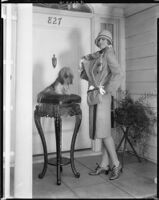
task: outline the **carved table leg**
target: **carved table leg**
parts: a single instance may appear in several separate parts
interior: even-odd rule
[[[47,168],[48,161],[47,152],[47,148],[45,139],[41,124],[40,119],[40,115],[39,117],[38,113],[36,109],[34,112],[34,120],[39,134],[41,139],[44,153],[44,164],[42,172],[39,174],[39,178],[43,178],[46,172]]]
[[[62,170],[61,165],[61,135],[62,121],[60,116],[58,115],[56,115],[55,118],[55,128],[56,144],[56,157],[57,161],[56,163],[57,167],[56,165],[57,169],[57,185],[61,185],[61,168]]]
[[[74,162],[74,153],[75,143],[77,135],[81,122],[82,118],[82,114],[78,114],[80,115],[76,115],[76,119],[75,126],[72,139],[71,144],[71,149],[70,153],[71,165],[72,170],[76,178],[79,178],[80,177],[80,173],[76,171],[75,165]]]

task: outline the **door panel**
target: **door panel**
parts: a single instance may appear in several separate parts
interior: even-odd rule
[[[89,139],[89,135],[88,108],[86,100],[87,82],[80,79],[78,70],[80,57],[91,52],[90,19],[84,18],[65,16],[51,15],[34,13],[33,38],[33,81],[33,105],[36,106],[36,98],[38,93],[53,82],[55,80],[60,69],[65,66],[69,66],[73,70],[74,76],[74,81],[71,87],[71,91],[72,93],[80,95],[82,98],[81,108],[83,112],[83,116],[81,125],[80,130],[78,134],[75,149],[91,148],[91,140]],[[75,123],[75,117],[62,117],[62,150],[66,151],[70,149],[71,140]],[[55,152],[56,150],[55,136],[54,123],[54,119],[44,118],[41,120],[45,135],[48,149],[48,152]],[[42,146],[34,122],[33,123],[33,153],[38,154],[42,153]],[[51,59],[54,53],[57,58],[57,64],[56,68],[53,68]],[[51,23],[56,19],[61,18],[60,24],[55,24]]]

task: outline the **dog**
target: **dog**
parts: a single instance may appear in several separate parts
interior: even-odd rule
[[[62,94],[66,94],[70,95],[70,85],[73,84],[73,79],[74,77],[72,71],[69,67],[64,67],[59,71],[58,76],[54,82],[39,93],[37,98],[38,102],[40,102],[42,98],[46,95]]]

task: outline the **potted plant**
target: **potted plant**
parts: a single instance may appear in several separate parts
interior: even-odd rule
[[[120,93],[121,99],[116,102],[117,104],[116,108],[114,112],[114,119],[116,123],[117,128],[120,128],[124,134],[122,140],[119,144],[117,148],[118,150],[125,138],[125,143],[124,148],[126,148],[126,141],[129,143],[134,152],[138,158],[140,161],[140,159],[135,150],[134,146],[137,147],[138,145],[140,154],[144,157],[146,145],[148,140],[149,136],[154,133],[153,126],[154,128],[154,124],[157,120],[156,114],[155,113],[153,109],[146,100],[152,95],[150,94],[146,94],[141,96],[137,99],[136,100],[132,98],[128,91],[122,91],[121,89]]]

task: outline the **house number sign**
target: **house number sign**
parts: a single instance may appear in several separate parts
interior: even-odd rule
[[[59,25],[60,26],[62,22],[62,17],[50,17],[49,15],[48,20],[48,24]]]

